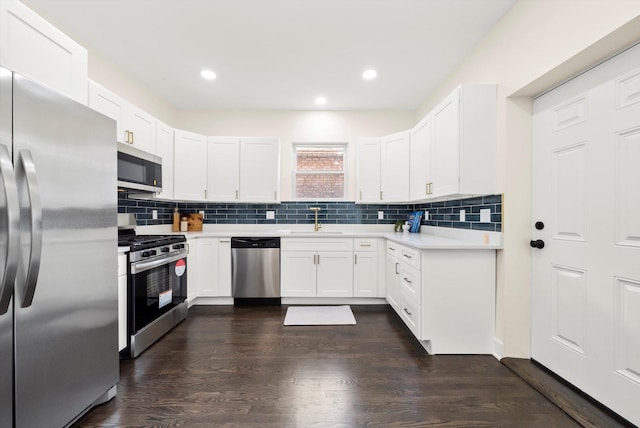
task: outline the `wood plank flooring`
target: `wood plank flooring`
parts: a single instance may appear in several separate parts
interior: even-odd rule
[[[135,360],[122,360],[118,394],[114,400],[93,409],[77,422],[74,427],[389,427],[450,427],[577,427],[577,423],[491,356],[428,356],[389,307],[382,306],[351,306],[358,324],[354,326],[282,326],[286,307],[244,307],[214,306],[192,307],[187,319]]]

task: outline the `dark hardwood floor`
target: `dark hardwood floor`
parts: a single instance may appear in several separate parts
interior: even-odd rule
[[[356,326],[282,326],[286,307],[241,307],[207,306],[191,308],[187,319],[135,360],[122,360],[118,394],[114,400],[93,409],[77,422],[73,427],[357,427],[392,426],[415,427],[435,426],[496,427],[575,427],[579,425],[492,356],[428,356],[388,306],[352,306],[357,322]]]

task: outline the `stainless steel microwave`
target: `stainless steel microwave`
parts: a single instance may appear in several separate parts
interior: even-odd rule
[[[118,161],[117,165],[118,179],[117,185],[119,189],[126,190],[135,190],[160,193],[162,189],[162,161],[161,157],[142,151],[126,144],[118,143]]]

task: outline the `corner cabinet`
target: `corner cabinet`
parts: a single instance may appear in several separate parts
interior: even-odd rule
[[[495,85],[464,85],[457,88],[432,111],[432,128],[431,159],[428,168],[432,174],[427,186],[429,190],[428,198],[450,197],[479,194],[491,194],[496,192],[496,101],[497,89]]]
[[[270,138],[208,137],[207,146],[207,161],[208,165],[207,186],[207,200],[221,202],[249,202],[262,203],[279,201],[280,165],[280,147],[279,140]]]
[[[409,201],[409,171],[410,149],[410,132],[406,131],[379,138],[359,138],[357,147],[356,198],[356,203],[403,202]]]
[[[87,77],[88,61],[87,50],[23,4],[15,0],[1,0],[0,5],[0,64],[10,69],[42,83],[83,104],[87,105]]]
[[[411,130],[410,145],[410,162],[409,171],[410,175],[409,184],[409,198],[413,201],[426,199],[431,196],[432,177],[432,169],[431,165],[432,157],[432,145],[433,135],[432,116],[429,115],[424,118]]]
[[[287,238],[281,240],[281,289],[282,297],[353,297],[353,280],[354,266],[353,239],[325,238]]]
[[[206,152],[206,137],[202,135],[176,129],[174,132],[174,199],[179,200],[193,200],[197,201],[204,200],[206,196],[206,179],[207,175]]]

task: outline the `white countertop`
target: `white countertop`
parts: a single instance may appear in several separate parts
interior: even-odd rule
[[[210,237],[220,238],[231,237],[277,237],[289,239],[295,238],[384,238],[417,249],[481,249],[494,250],[502,248],[502,232],[491,232],[423,226],[420,233],[397,233],[389,232],[390,226],[372,228],[368,230],[358,227],[351,229],[346,226],[341,230],[328,230],[316,232],[305,230],[296,230],[281,228],[276,228],[272,225],[264,228],[246,228],[236,225],[231,225],[243,229],[223,228],[216,230],[205,230],[201,232],[173,232],[165,230],[160,233],[184,235],[188,239],[194,239]],[[159,233],[159,230],[147,231],[142,227],[137,230],[137,234],[154,233]]]

